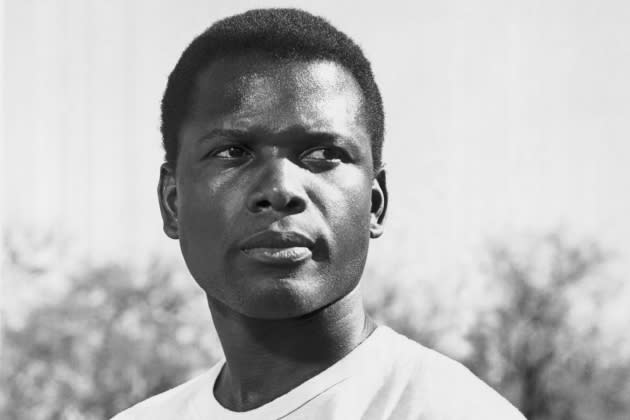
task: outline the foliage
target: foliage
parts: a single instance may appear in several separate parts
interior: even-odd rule
[[[5,332],[2,376],[5,400],[0,417],[7,419],[105,419],[140,400],[181,383],[196,370],[209,366],[217,357],[220,351],[218,344],[209,334],[208,313],[203,314],[203,322],[198,322],[190,309],[196,301],[195,290],[177,286],[177,271],[155,261],[147,270],[135,272],[131,268],[112,264],[88,268],[68,279],[70,286],[60,299],[42,305],[31,311],[20,326],[7,326]]]
[[[573,244],[560,234],[551,234],[531,244],[523,252],[504,244],[493,245],[490,252],[489,290],[498,289],[502,292],[500,302],[481,317],[469,336],[475,350],[466,362],[475,372],[513,401],[530,420],[627,419],[630,412],[630,369],[627,355],[618,355],[605,346],[602,335],[599,296],[588,290],[603,290],[605,277],[603,269],[608,258],[596,244],[586,242]],[[588,316],[575,317],[575,306],[589,304],[596,310]]]
[[[214,363],[222,353],[202,294],[186,273],[156,259],[145,270],[122,264],[85,265],[79,270],[59,269],[62,254],[48,238],[35,246],[18,247],[13,243],[5,244],[13,289],[40,296],[37,304],[28,309],[20,322],[7,322],[4,331],[0,377],[4,394],[0,398],[0,419],[104,419],[140,400],[178,384]],[[594,243],[569,241],[556,233],[517,249],[518,242],[490,247],[486,293],[489,299],[496,290],[496,302],[490,301],[467,337],[468,356],[463,362],[523,410],[530,420],[570,420],[627,419],[630,412],[630,361],[627,354],[615,351],[614,343],[607,345],[601,328],[606,301],[604,269],[609,258]],[[439,293],[427,282],[404,287],[381,281],[383,288],[367,297],[367,311],[377,320],[430,347],[444,351],[443,339],[457,329],[456,320],[465,316],[455,290]],[[64,283],[55,293],[45,285],[52,282]],[[577,307],[593,308],[590,312],[576,311]]]

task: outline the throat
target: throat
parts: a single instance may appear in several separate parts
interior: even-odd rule
[[[290,371],[287,365],[283,375],[266,371],[259,375],[250,377],[251,382],[237,381],[231,372],[227,362],[223,367],[220,374],[215,383],[213,392],[216,400],[225,408],[231,411],[240,412],[249,411],[260,407],[284,395],[325,370],[329,366],[323,365],[302,366],[298,369]]]
[[[327,308],[320,314],[311,315],[298,319],[265,322],[257,319],[255,325],[238,325],[226,330],[227,325],[215,322],[224,350],[226,362],[214,385],[214,395],[218,402],[227,409],[238,412],[247,411],[257,408],[283,395],[322,372],[347,355],[370,335],[377,325],[365,314],[360,297],[349,295],[334,304],[345,303],[341,308]]]

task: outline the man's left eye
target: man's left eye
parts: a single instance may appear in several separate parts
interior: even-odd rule
[[[305,160],[318,161],[339,162],[343,161],[345,157],[343,152],[337,149],[323,148],[312,150],[303,155],[301,159]]]

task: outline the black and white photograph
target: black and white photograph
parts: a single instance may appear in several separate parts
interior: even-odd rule
[[[571,0],[393,1],[389,2],[233,0],[0,0],[0,420],[630,420],[630,15],[630,2]]]

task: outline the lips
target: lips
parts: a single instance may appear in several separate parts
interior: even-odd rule
[[[250,236],[240,243],[240,249],[247,257],[262,263],[286,265],[287,264],[295,264],[303,262],[312,257],[312,249],[315,242],[308,235],[294,231],[263,231]]]

